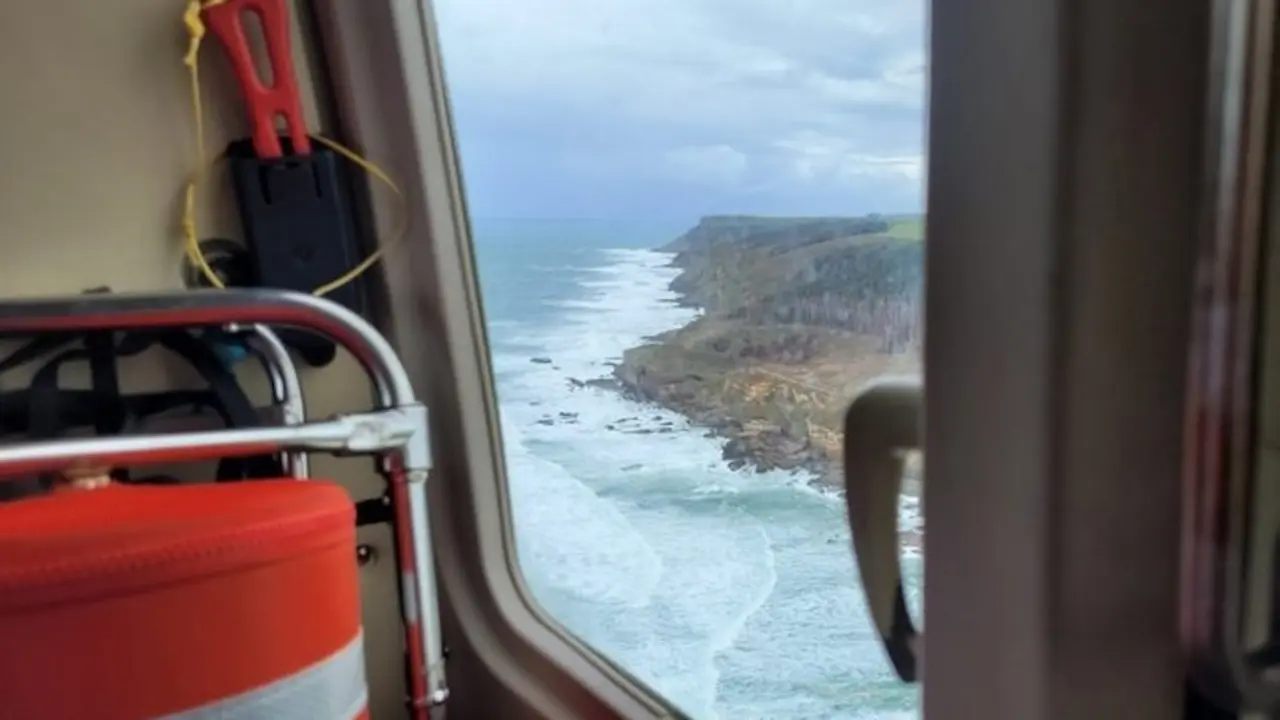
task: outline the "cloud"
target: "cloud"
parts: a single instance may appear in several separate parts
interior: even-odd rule
[[[747,169],[748,158],[743,152],[724,144],[679,147],[666,152],[664,160],[677,177],[688,181],[705,183],[719,187],[731,186],[741,181]]]
[[[486,214],[699,214],[718,211],[807,213],[913,209],[920,197],[926,74],[923,0],[435,0],[449,85],[471,206]]]
[[[826,135],[811,131],[805,131],[777,142],[777,146],[789,155],[795,175],[807,180],[827,178],[837,180],[853,178],[879,178],[891,181],[898,180],[916,183],[922,182],[923,162],[919,155],[874,155],[857,151],[857,145],[846,138]]]

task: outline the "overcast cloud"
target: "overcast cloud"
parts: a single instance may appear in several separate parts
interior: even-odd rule
[[[812,214],[916,211],[921,205],[926,77],[924,3],[920,0],[435,0],[471,212],[480,217],[688,217],[712,213]]]

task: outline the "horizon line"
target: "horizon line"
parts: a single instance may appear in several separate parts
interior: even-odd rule
[[[891,217],[924,217],[926,213],[922,211],[873,211],[862,213],[795,214],[779,213],[726,212],[707,213],[690,216],[654,216],[650,215],[630,216],[568,216],[474,215],[468,218],[472,221],[516,221],[539,222],[616,222],[620,221],[635,222],[689,222],[707,218],[728,217],[747,217],[806,220],[811,219],[850,218],[860,218],[872,216]]]

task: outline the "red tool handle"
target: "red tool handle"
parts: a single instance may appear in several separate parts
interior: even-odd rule
[[[310,143],[305,124],[291,54],[288,11],[284,0],[227,0],[220,4],[208,6],[203,12],[205,22],[222,43],[230,59],[242,90],[251,122],[253,145],[259,158],[280,158],[283,154],[275,123],[277,116],[284,116],[294,155],[310,154]],[[259,77],[243,22],[246,12],[256,12],[261,23],[273,81],[270,87]]]

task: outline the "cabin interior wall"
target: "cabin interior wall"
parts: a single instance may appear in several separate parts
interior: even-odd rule
[[[53,1],[0,3],[0,168],[0,249],[0,294],[7,297],[73,293],[103,285],[118,291],[162,291],[181,287],[180,200],[184,181],[195,165],[193,122],[188,74],[182,62],[187,40],[182,20],[184,3],[176,0]],[[371,709],[379,719],[403,714],[404,689],[393,555],[388,532],[376,528],[362,531],[361,541],[372,546],[375,560],[364,568],[366,641],[370,665]],[[201,52],[208,148],[216,152],[229,140],[248,135],[236,85],[215,41]],[[362,383],[350,381],[360,373],[352,358],[343,356],[326,369],[302,369],[310,416],[368,408],[369,394]],[[240,237],[226,176],[211,172],[198,202],[201,237]],[[304,33],[294,6],[294,56],[306,116],[312,129],[329,125],[311,64],[313,39]],[[312,476],[340,480],[357,499],[379,495],[383,486],[368,460],[316,458]],[[186,383],[185,373],[156,356],[125,362],[120,369],[126,390]],[[22,376],[0,377],[0,389],[21,386]],[[245,379],[253,394],[265,390],[261,377]],[[65,384],[78,382],[69,372]]]

